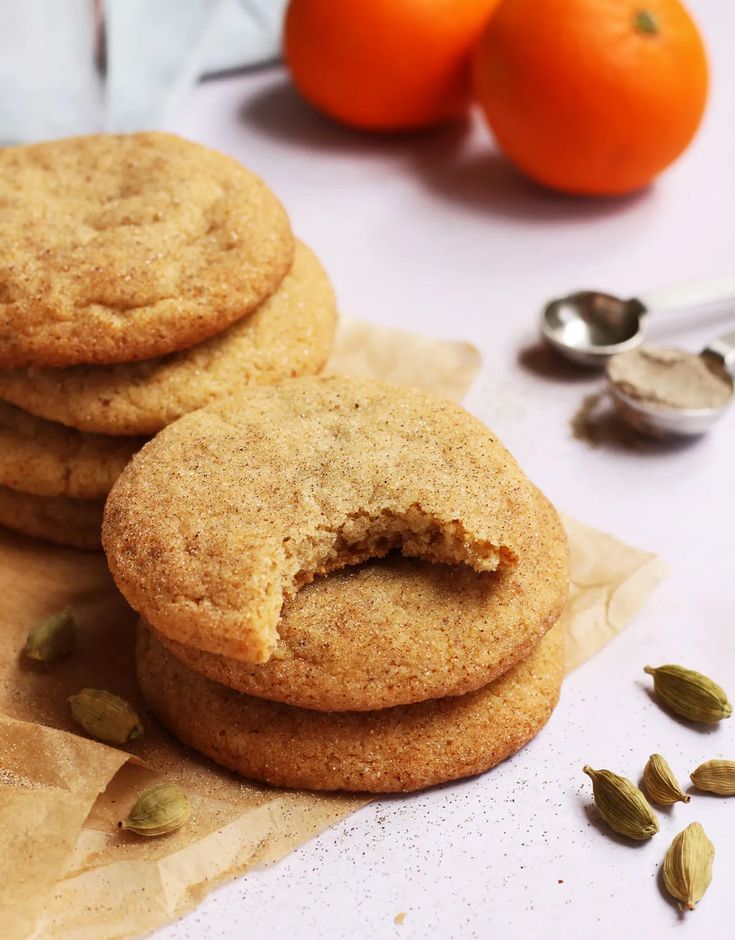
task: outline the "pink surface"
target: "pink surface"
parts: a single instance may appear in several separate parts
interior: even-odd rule
[[[285,201],[298,234],[316,248],[335,282],[342,308],[351,315],[441,336],[469,338],[484,352],[485,373],[468,402],[498,432],[538,484],[567,512],[669,560],[673,574],[622,636],[569,679],[553,722],[529,748],[488,776],[414,797],[379,801],[270,869],[218,890],[195,914],[158,934],[161,938],[238,937],[443,937],[673,937],[682,926],[676,911],[661,895],[656,875],[670,837],[693,820],[700,820],[717,847],[713,886],[684,929],[691,938],[731,931],[735,846],[735,802],[703,796],[662,815],[662,833],[641,848],[622,844],[597,830],[588,817],[590,787],[581,765],[608,766],[636,779],[651,752],[662,751],[683,781],[698,762],[719,755],[735,758],[735,723],[704,733],[676,723],[648,699],[643,664],[679,661],[711,674],[735,695],[735,488],[735,410],[705,439],[687,446],[632,451],[611,443],[594,448],[571,437],[569,421],[584,395],[599,388],[599,378],[556,367],[536,347],[536,315],[545,298],[580,287],[597,287],[621,294],[735,271],[735,7],[721,0],[692,0],[690,6],[704,28],[713,63],[713,93],[703,129],[687,155],[647,193],[610,203],[557,198],[526,183],[494,154],[484,127],[399,140],[359,136],[328,123],[301,106],[278,69],[207,83],[196,91],[171,129],[234,154],[263,175]],[[735,325],[735,309],[660,320],[650,339],[698,350],[707,339]],[[397,912],[407,912],[402,926],[393,923]]]

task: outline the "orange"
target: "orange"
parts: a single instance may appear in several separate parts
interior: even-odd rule
[[[473,75],[476,93],[500,148],[523,172],[544,185],[571,193],[601,195],[629,193],[645,186],[686,148],[698,128],[706,104],[708,77],[706,54],[695,24],[679,0],[502,0],[475,50]]]
[[[332,117],[358,128],[389,131],[418,128],[433,125],[461,115],[469,103],[471,86],[469,63],[471,52],[498,0],[290,0],[285,23],[284,54],[295,85],[309,102]]]

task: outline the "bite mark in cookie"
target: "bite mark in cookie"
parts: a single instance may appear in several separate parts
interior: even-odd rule
[[[284,600],[313,578],[398,548],[406,555],[486,571],[515,562],[523,539],[535,525],[533,491],[519,467],[491,432],[459,406],[422,393],[373,382],[334,377],[293,380],[271,388],[253,389],[187,416],[163,431],[137,455],[114,487],[107,505],[103,538],[113,576],[128,601],[162,633],[198,648],[251,662],[266,662],[276,646],[278,621]]]
[[[279,642],[267,663],[252,664],[205,652],[157,633],[159,640],[188,667],[221,684],[258,697],[318,711],[366,711],[466,693],[489,683],[528,653],[559,618],[567,596],[569,565],[565,534],[556,512],[539,492],[535,507],[537,530],[530,533],[516,564],[494,572],[476,572],[465,565],[450,566],[391,555],[317,579],[286,601],[278,624]]]

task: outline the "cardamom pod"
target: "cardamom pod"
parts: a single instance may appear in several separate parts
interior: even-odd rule
[[[76,646],[77,634],[76,624],[72,612],[68,607],[41,620],[28,634],[25,647],[25,653],[28,658],[41,662],[53,662],[71,654]]]
[[[601,815],[614,831],[635,840],[647,840],[660,830],[657,817],[644,795],[631,781],[608,770],[593,770],[588,764],[582,770],[592,779],[594,800]]]
[[[690,775],[692,782],[698,789],[724,796],[735,796],[735,760],[713,759],[702,764]]]
[[[696,722],[715,723],[732,715],[732,707],[724,691],[720,686],[703,674],[677,665],[665,665],[658,668],[646,666],[643,671],[653,676],[655,691],[670,709],[683,717]]]
[[[688,910],[693,910],[705,893],[711,882],[712,876],[712,867],[715,851],[714,846],[706,835],[700,823],[694,822],[676,836],[666,854],[663,864],[663,878],[667,891],[675,898],[683,903]]]
[[[652,754],[644,769],[643,776],[643,782],[646,793],[653,802],[664,805],[669,805],[679,801],[686,803],[690,802],[690,796],[682,791],[669,765],[660,754]]]
[[[92,737],[111,744],[121,745],[140,736],[144,730],[140,720],[130,705],[122,698],[103,690],[85,689],[68,698],[73,718]]]
[[[120,824],[122,828],[133,831],[141,835],[150,837],[164,835],[174,831],[184,825],[190,816],[191,808],[187,796],[177,784],[164,783],[153,786],[140,795],[134,804],[126,820]]]

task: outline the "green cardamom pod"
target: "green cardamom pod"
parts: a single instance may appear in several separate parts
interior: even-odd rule
[[[73,718],[90,736],[107,743],[122,745],[140,736],[143,731],[142,723],[133,709],[125,700],[104,690],[84,689],[80,692],[68,698]]]
[[[713,759],[702,764],[690,775],[693,783],[700,790],[726,796],[735,796],[735,760]]]
[[[26,641],[25,650],[26,656],[32,660],[47,663],[56,661],[71,654],[76,646],[77,636],[77,630],[75,620],[70,609],[66,608],[43,619],[29,633]]]
[[[191,813],[190,802],[178,784],[162,783],[152,787],[139,796],[125,821],[120,824],[122,828],[133,831],[141,835],[150,837],[164,835],[176,830],[185,824]]]
[[[694,822],[675,837],[665,856],[663,866],[663,878],[667,891],[689,909],[693,910],[705,893],[712,880],[712,868],[715,850],[700,823]]]
[[[592,780],[595,803],[602,817],[614,831],[629,838],[640,841],[650,838],[660,830],[657,817],[644,795],[631,781],[608,770],[593,770],[588,764],[582,769]]]
[[[645,790],[650,800],[661,805],[669,805],[679,801],[686,803],[690,802],[690,796],[682,791],[669,765],[660,754],[652,754],[649,759],[643,773],[643,782]]]
[[[644,667],[644,671],[653,676],[655,692],[671,710],[685,718],[696,722],[715,723],[732,715],[732,707],[723,689],[716,683],[703,674],[677,665],[670,664],[655,668],[648,666]]]

